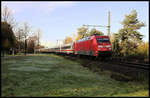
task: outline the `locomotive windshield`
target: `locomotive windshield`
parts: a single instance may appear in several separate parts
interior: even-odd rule
[[[100,43],[109,43],[110,42],[108,38],[97,38],[97,42]]]

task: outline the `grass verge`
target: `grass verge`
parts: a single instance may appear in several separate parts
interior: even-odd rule
[[[8,56],[1,59],[2,60],[1,65],[1,72],[2,93],[2,97],[8,96],[11,97],[16,96],[14,97],[23,96],[31,96],[33,97],[38,96],[36,97],[48,96],[52,97],[59,96],[71,97],[75,96],[86,97],[97,97],[126,96],[149,96],[149,86],[148,82],[143,81],[143,82],[134,81],[126,82],[117,81],[111,78],[111,73],[106,71],[100,72],[99,73],[93,72],[86,68],[80,65],[79,63],[65,59],[62,57],[50,54],[37,54],[39,55],[17,56]]]

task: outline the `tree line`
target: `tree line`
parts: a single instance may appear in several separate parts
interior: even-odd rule
[[[119,29],[118,33],[114,33],[113,36],[112,40],[113,50],[113,55],[118,57],[122,56],[121,57],[138,59],[146,61],[148,61],[149,55],[149,42],[145,42],[142,40],[144,36],[140,31],[139,33],[139,29],[140,29],[145,26],[147,25],[143,22],[140,22],[137,17],[138,14],[136,10],[132,10],[130,14],[126,15],[125,16],[124,20],[120,23],[123,25],[123,28]]]
[[[22,27],[18,27],[18,23],[15,20],[12,13],[11,9],[10,9],[6,6],[4,6],[2,10],[1,19],[2,17],[1,22],[1,47],[2,53],[1,51],[1,56],[4,56],[4,54],[11,54],[24,53],[26,56],[26,53],[34,53],[35,49],[43,48],[45,46],[40,45],[40,43],[39,43],[41,31],[40,28],[34,33],[31,34],[31,26],[26,22],[25,21]]]
[[[118,30],[118,33],[114,33],[110,36],[112,47],[113,53],[113,57],[118,57],[133,58],[142,60],[149,61],[149,42],[145,42],[142,40],[144,36],[141,32],[138,31],[138,30],[147,25],[143,22],[140,22],[137,17],[138,14],[136,10],[132,10],[130,14],[126,15],[125,16],[124,20],[120,23],[124,26],[122,28]],[[83,27],[79,27],[77,31],[77,37],[74,39],[77,40],[81,39],[85,37],[92,36],[94,34],[104,35],[104,33],[98,30],[94,29],[88,32],[88,28]],[[65,44],[72,42],[74,38],[70,37],[66,37],[64,41],[64,45]]]
[[[33,32],[31,36],[31,26],[26,22],[25,21],[22,27],[17,27],[17,23],[13,17],[11,10],[6,6],[3,7],[1,17],[2,18],[1,23],[1,32],[2,30],[1,36],[2,34],[1,41],[1,51],[2,49],[1,55],[4,56],[7,52],[7,54],[24,53],[26,56],[26,53],[34,53],[35,51],[35,49],[44,48],[44,46],[40,45],[40,40],[39,42],[41,31],[39,28],[34,34]],[[112,45],[113,52],[113,56],[116,57],[139,58],[139,59],[148,60],[149,56],[149,42],[145,42],[142,40],[144,36],[140,31],[138,30],[147,25],[143,22],[140,22],[137,17],[138,14],[136,10],[132,10],[130,14],[126,15],[125,16],[124,20],[121,23],[123,27],[117,31],[119,32],[117,33],[113,33],[110,37]],[[64,44],[65,44],[81,39],[85,37],[92,36],[93,34],[104,35],[104,33],[94,28],[89,31],[88,28],[84,27],[79,27],[77,30],[77,36],[73,38],[68,36],[63,40]]]
[[[82,38],[91,36],[95,34],[100,35],[104,35],[104,33],[98,30],[97,30],[94,28],[89,31],[88,32],[88,28],[83,27],[79,27],[81,28],[78,28],[77,33],[77,37],[75,37],[75,39],[74,38],[70,37],[67,36],[64,40],[64,44],[70,43],[73,42],[73,39],[75,40],[83,39]]]

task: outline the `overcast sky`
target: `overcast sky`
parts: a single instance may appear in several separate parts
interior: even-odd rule
[[[77,2],[73,1],[69,2],[62,1],[61,3],[60,1],[54,2],[42,1],[34,2],[36,1],[28,2],[30,1],[26,2],[20,1],[22,2],[16,1],[11,2],[9,1],[0,3],[2,4],[1,8],[2,7],[6,5],[12,10],[14,18],[19,24],[19,26],[23,25],[24,22],[28,22],[32,27],[32,32],[36,32],[37,29],[40,28],[42,32],[42,36],[41,40],[40,40],[43,45],[47,45],[48,47],[52,47],[56,44],[57,40],[64,40],[66,36],[70,36],[77,35],[77,29],[83,25],[83,24],[104,25],[106,26],[108,21],[108,11],[110,11],[111,19],[111,32],[118,33],[119,29],[123,28],[120,22],[124,19],[126,14],[130,14],[133,9],[135,9],[138,13],[138,20],[146,23],[146,27],[141,28],[139,31],[145,36],[143,40],[145,41],[149,41],[149,11],[148,6],[149,8],[148,2],[145,1],[141,2],[135,2],[137,1],[131,2],[104,2],[94,1],[96,2],[88,1],[85,2],[81,1]],[[107,34],[107,29],[105,28],[95,28],[97,29]]]

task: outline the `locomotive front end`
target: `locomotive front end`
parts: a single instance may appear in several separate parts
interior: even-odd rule
[[[102,57],[106,56],[108,56],[106,57],[111,56],[112,52],[112,47],[108,36],[100,36],[102,37],[98,37],[96,38],[97,42],[97,46],[98,56],[102,56]]]

